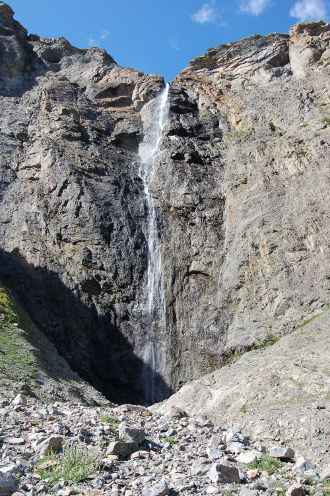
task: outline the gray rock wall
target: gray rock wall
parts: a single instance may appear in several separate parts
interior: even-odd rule
[[[193,60],[171,85],[169,95],[170,112],[154,164],[154,176],[149,186],[156,208],[162,257],[167,328],[150,330],[147,313],[147,236],[148,210],[139,171],[139,149],[152,101],[164,85],[163,78],[118,66],[106,52],[98,49],[78,50],[65,39],[51,40],[29,35],[12,17],[12,10],[0,2],[0,95],[1,120],[0,191],[1,231],[0,275],[41,328],[53,339],[60,352],[81,375],[116,401],[145,401],[145,377],[154,377],[158,401],[187,381],[218,368],[232,352],[253,348],[285,331],[325,304],[327,287],[326,204],[327,141],[329,120],[327,92],[329,26],[318,22],[295,28],[289,35],[256,36],[211,50],[204,56]],[[156,370],[147,372],[143,359],[149,338],[155,342]]]

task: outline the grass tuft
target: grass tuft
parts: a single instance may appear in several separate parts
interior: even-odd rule
[[[283,462],[277,459],[264,454],[259,460],[256,460],[248,464],[248,468],[251,469],[257,469],[271,473],[272,473],[279,470],[283,466]]]
[[[107,423],[113,425],[118,425],[118,420],[114,418],[111,418],[109,415],[105,414],[103,416],[102,414],[100,418],[101,422]]]
[[[165,442],[174,445],[172,444],[177,444],[177,443],[176,439],[175,441],[173,437],[167,437],[166,439],[165,437]]]
[[[88,476],[96,472],[100,467],[100,454],[94,447],[90,448],[82,444],[77,444],[75,445],[65,447],[62,455],[50,455],[42,460],[41,463],[47,460],[53,460],[58,463],[54,466],[50,467],[43,470],[37,469],[44,479],[48,479],[49,486],[51,487],[58,483],[61,479],[71,481],[76,483],[85,481]]]

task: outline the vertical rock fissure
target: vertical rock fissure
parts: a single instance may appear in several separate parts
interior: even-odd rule
[[[140,162],[140,176],[143,182],[144,190],[148,213],[146,238],[148,246],[147,259],[148,266],[147,271],[147,332],[144,342],[142,359],[145,365],[143,375],[146,403],[154,403],[158,399],[156,390],[156,372],[161,373],[161,363],[163,359],[163,353],[155,338],[156,331],[165,330],[167,326],[166,317],[166,309],[162,268],[162,261],[161,246],[157,222],[157,213],[154,199],[150,191],[150,185],[153,179],[156,159],[159,150],[159,146],[168,115],[168,102],[169,84],[167,84],[160,95],[152,102],[150,111],[147,115],[144,124],[144,139],[139,148]]]

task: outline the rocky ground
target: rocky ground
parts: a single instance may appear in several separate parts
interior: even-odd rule
[[[169,115],[159,147],[150,188],[157,210],[167,322],[166,329],[151,332],[147,308],[148,274],[146,231],[150,216],[141,179],[139,146],[154,121],[153,102],[164,84],[162,77],[120,67],[103,49],[78,50],[65,39],[52,40],[29,34],[14,18],[12,8],[0,1],[0,101],[3,118],[0,123],[0,415],[0,496],[44,495],[69,496],[74,494],[142,496],[205,494],[251,496],[329,494],[328,404],[329,400],[328,265],[328,147],[330,123],[328,99],[330,26],[322,22],[294,26],[289,35],[256,36],[215,48],[195,60],[169,85]],[[116,406],[103,398],[90,384],[118,403],[144,401],[147,377],[152,377],[160,399],[195,378],[164,403],[149,407]],[[148,367],[146,348],[154,339],[154,359]]]
[[[201,416],[186,417],[182,410],[173,407],[169,415],[154,413],[144,407],[125,405],[117,407],[88,407],[76,402],[65,401],[47,405],[32,397],[26,397],[13,391],[2,392],[0,403],[1,429],[0,494],[17,496],[53,494],[59,496],[82,494],[89,496],[107,495],[144,496],[184,495],[197,494],[254,496],[275,494],[293,496],[328,494],[329,467],[317,467],[303,457],[296,458],[294,451],[282,440],[261,445],[251,443],[248,437],[236,426],[226,429]]]
[[[328,495],[327,400],[327,310],[322,313],[270,347],[250,352],[218,371],[188,385],[165,402],[151,407],[112,404],[74,373],[11,296],[9,291],[2,287],[0,294],[0,495],[44,495],[69,496],[75,494],[94,496],[103,495],[147,496],[204,494],[249,496],[274,495],[302,496],[306,494]],[[277,370],[277,383],[268,383]],[[271,396],[273,405],[266,406]]]
[[[246,434],[250,435],[254,442],[261,443],[284,439],[293,444],[296,451],[306,456],[317,464],[325,465],[330,463],[329,441],[330,437],[329,402],[330,371],[329,366],[330,345],[329,324],[329,309],[324,308],[296,327],[294,331],[278,340],[272,345],[248,352],[241,356],[233,355],[228,365],[214,372],[189,383],[163,403],[151,407],[157,411],[164,414],[170,411],[172,405],[182,407],[189,413],[202,414],[228,428],[234,424],[239,424]]]

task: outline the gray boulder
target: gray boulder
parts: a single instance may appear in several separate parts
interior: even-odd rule
[[[138,428],[131,428],[123,423],[119,425],[119,438],[123,441],[129,443],[133,443],[142,444],[145,438],[145,433],[144,429]]]
[[[0,474],[0,495],[3,496],[11,496],[17,488],[17,482],[15,476],[11,474]]]
[[[107,455],[118,455],[123,457],[127,457],[131,455],[134,451],[136,451],[138,447],[138,443],[128,442],[117,441],[110,443],[108,448],[107,451]]]
[[[269,455],[272,457],[282,459],[293,459],[295,455],[295,453],[293,449],[288,447],[271,447],[269,451]]]
[[[209,471],[207,475],[213,483],[232,483],[232,482],[236,483],[240,483],[240,477],[238,469],[235,466],[222,463],[214,463]]]

